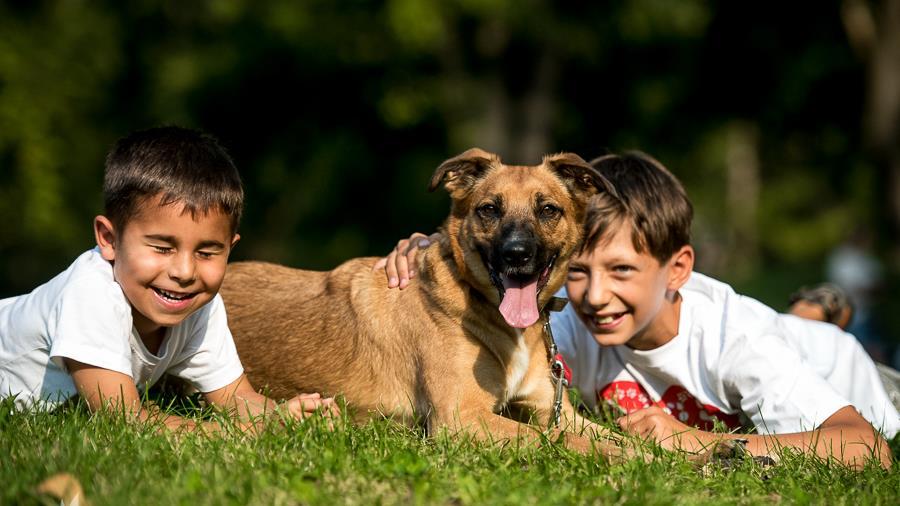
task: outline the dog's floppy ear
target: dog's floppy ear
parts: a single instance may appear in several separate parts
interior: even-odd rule
[[[572,153],[561,153],[544,157],[544,164],[550,168],[567,186],[574,196],[586,198],[603,192],[617,195],[614,187],[610,181],[579,156]]]
[[[492,163],[500,161],[497,155],[490,153],[478,148],[472,148],[459,155],[443,162],[436,170],[431,179],[428,190],[433,192],[442,182],[452,198],[458,198],[465,194],[473,185],[488,169]]]

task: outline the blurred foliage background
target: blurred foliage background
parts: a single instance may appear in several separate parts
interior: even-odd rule
[[[116,138],[132,130],[168,123],[198,128],[216,135],[230,149],[244,177],[248,198],[236,259],[254,258],[325,270],[352,256],[384,254],[411,231],[434,231],[447,211],[446,195],[424,191],[431,173],[441,161],[475,145],[499,153],[507,163],[536,163],[545,152],[574,151],[589,159],[606,152],[641,149],[657,157],[685,182],[696,208],[695,236],[700,270],[723,279],[781,310],[796,287],[832,277],[836,252],[850,248],[864,258],[875,281],[867,288],[886,354],[900,333],[900,291],[895,289],[900,262],[900,0],[798,2],[699,0],[571,1],[503,0],[111,1],[3,1],[0,12],[0,297],[26,292],[64,269],[76,255],[92,246],[91,218],[100,211],[104,153]]]

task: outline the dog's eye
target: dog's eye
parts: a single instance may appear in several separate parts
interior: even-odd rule
[[[551,219],[557,217],[562,211],[557,207],[549,204],[543,206],[540,211],[540,217],[547,219]]]
[[[477,213],[483,218],[495,218],[499,216],[499,208],[492,204],[483,204],[477,208]]]

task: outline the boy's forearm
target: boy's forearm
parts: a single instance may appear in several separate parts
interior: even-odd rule
[[[833,458],[851,467],[860,468],[873,458],[877,459],[884,468],[891,467],[892,454],[885,440],[852,406],[848,405],[840,409],[827,418],[816,430],[798,433],[765,435],[716,433],[704,431],[685,425],[655,405],[621,417],[617,421],[623,430],[644,438],[653,437],[666,449],[679,449],[690,452],[712,451],[718,442],[725,440],[742,439],[747,440],[746,448],[751,455],[777,457],[780,448],[789,447],[804,453],[811,453],[824,458]]]
[[[238,420],[245,421],[253,420],[262,416],[268,416],[277,412],[279,406],[277,402],[256,391],[244,374],[223,388],[203,394],[210,404],[233,414]]]
[[[823,458],[833,458],[853,468],[862,468],[873,457],[878,460],[883,467],[888,468],[892,466],[892,454],[886,441],[872,430],[853,426],[825,427],[809,432],[785,434],[747,434],[715,433],[696,430],[682,435],[675,446],[688,451],[699,451],[712,448],[716,443],[725,440],[743,439],[747,441],[746,449],[751,455],[775,457],[782,448],[792,448],[804,453],[811,453]]]
[[[256,392],[253,391],[249,392],[236,393],[228,404],[228,408],[234,410],[237,417],[240,421],[245,421],[261,417],[266,417],[275,414],[279,407],[277,402]]]
[[[853,468],[861,468],[874,457],[883,467],[888,468],[892,466],[892,453],[886,441],[853,407],[848,405],[840,409],[827,418],[816,430],[804,432],[784,434],[730,434],[714,433],[693,429],[674,431],[668,446],[677,447],[690,451],[698,451],[711,448],[715,443],[724,439],[743,439],[747,441],[746,448],[751,455],[776,457],[781,448],[793,448],[803,453],[814,454],[823,458],[833,458]]]
[[[216,434],[222,431],[221,425],[215,422],[196,421],[175,415],[162,414],[154,415],[146,414],[146,420],[152,419],[159,421],[162,431],[183,432],[201,432],[211,434]],[[147,412],[147,409],[141,412]]]
[[[220,434],[226,430],[226,425],[219,421],[206,421],[194,420],[176,415],[164,413],[157,406],[145,406],[138,414],[137,418],[143,421],[158,422],[162,431],[183,432],[201,432],[205,434]],[[243,432],[256,434],[264,428],[269,420],[265,417],[259,416],[248,416],[247,418],[235,417],[230,425]]]
[[[872,430],[867,430],[854,427],[830,427],[802,433],[763,435],[726,435],[731,438],[747,439],[747,450],[754,456],[774,455],[780,448],[788,447],[794,448],[804,453],[813,453],[823,458],[833,458],[853,468],[861,468],[873,457],[879,461],[884,468],[891,467],[892,457],[890,449],[886,441]]]

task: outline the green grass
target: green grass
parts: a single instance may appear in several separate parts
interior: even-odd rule
[[[424,438],[420,432],[382,419],[357,427],[340,420],[332,432],[316,421],[269,429],[254,439],[234,432],[218,437],[159,435],[153,426],[132,426],[114,415],[90,415],[81,404],[52,413],[16,412],[8,401],[0,404],[0,504],[59,504],[35,492],[36,485],[55,472],[69,472],[78,478],[92,504],[184,504],[193,506],[208,504],[579,504],[765,504],[777,502],[835,504],[896,504],[900,489],[900,465],[888,471],[872,466],[858,473],[811,457],[785,455],[779,465],[765,469],[748,460],[727,471],[717,466],[704,474],[689,466],[680,454],[664,454],[649,464],[634,462],[616,465],[549,446],[542,448],[504,448],[445,437]]]

